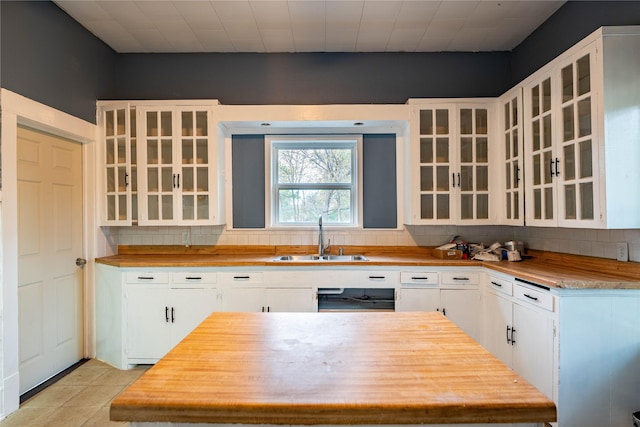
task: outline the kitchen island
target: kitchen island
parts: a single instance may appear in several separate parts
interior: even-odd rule
[[[556,420],[556,409],[553,402],[505,366],[439,312],[346,313],[214,313],[138,380],[118,396],[111,404],[111,420],[130,421],[132,426],[215,424],[357,425],[372,424],[420,424],[539,425]]]

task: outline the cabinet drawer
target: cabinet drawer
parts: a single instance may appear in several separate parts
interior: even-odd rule
[[[216,283],[217,275],[215,272],[174,272],[172,275],[172,282],[176,284],[196,284],[200,283],[205,284],[212,284]]]
[[[126,272],[126,282],[130,284],[157,283],[161,284],[165,284],[169,283],[169,272]]]
[[[510,296],[513,295],[513,285],[511,281],[491,276],[489,276],[488,286],[490,290],[505,294]]]
[[[554,296],[546,292],[537,290],[522,286],[516,285],[514,288],[514,295],[518,300],[526,302],[530,304],[550,311],[554,311]]]
[[[401,284],[406,285],[438,285],[438,273],[434,272],[401,272],[400,276],[401,280]]]
[[[221,282],[227,283],[250,284],[258,284],[263,283],[263,272],[226,272],[224,273],[219,273],[218,276]]]
[[[441,284],[446,285],[478,285],[479,281],[480,273],[463,271],[464,272],[445,272],[441,273]]]

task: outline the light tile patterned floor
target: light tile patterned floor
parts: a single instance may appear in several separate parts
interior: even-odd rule
[[[146,371],[149,367],[139,367],[123,372],[97,360],[90,360],[79,367],[55,383],[22,404],[19,409],[0,422],[0,427],[38,427],[42,426],[61,427],[108,427],[113,426],[126,427],[128,423],[109,422],[109,407],[111,400]]]

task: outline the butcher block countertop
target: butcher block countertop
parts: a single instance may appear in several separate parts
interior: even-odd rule
[[[150,267],[280,267],[354,266],[461,267],[481,266],[551,287],[573,289],[640,289],[640,264],[635,262],[621,262],[607,259],[539,251],[530,251],[522,262],[482,262],[465,259],[443,259],[433,256],[433,248],[417,247],[370,246],[344,246],[345,254],[365,254],[370,261],[340,262],[306,262],[274,261],[275,257],[282,254],[311,254],[318,250],[314,246],[223,246],[201,247],[165,246],[119,246],[117,255],[96,259],[97,263],[121,267],[145,268]]]
[[[408,424],[552,422],[556,420],[556,409],[554,403],[504,365],[439,313],[376,313],[349,312],[345,313],[214,313],[154,366],[112,401],[110,420],[121,421],[191,423],[290,424]]]

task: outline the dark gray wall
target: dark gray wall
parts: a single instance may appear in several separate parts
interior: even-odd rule
[[[233,226],[237,228],[265,228],[265,222],[265,142],[264,135],[232,135],[232,186]]]
[[[370,135],[363,135],[363,228],[397,228],[397,191],[396,150],[396,134],[374,134]]]
[[[512,52],[512,76],[511,87],[518,83],[592,32],[602,26],[631,25],[640,25],[640,1],[582,1],[569,1],[564,5],[516,48]]]
[[[54,4],[48,1],[0,1],[0,86],[42,103],[94,123],[96,99],[113,98],[115,91],[115,79],[116,53],[105,44],[90,33]]]
[[[496,96],[508,90],[510,82],[510,54],[505,52],[491,53],[338,53],[254,54],[123,54],[118,56],[118,97],[133,99],[218,99],[224,104],[309,104],[374,103],[405,103],[409,97],[471,97]]]

